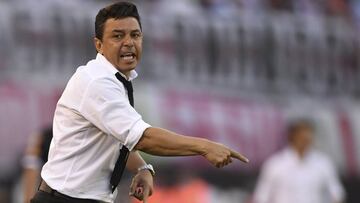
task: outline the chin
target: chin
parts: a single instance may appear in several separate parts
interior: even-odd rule
[[[135,69],[136,67],[136,65],[130,64],[132,65],[126,64],[119,64],[118,66],[120,71],[130,71]]]
[[[135,70],[136,66],[132,67],[127,68],[128,72],[129,71]]]

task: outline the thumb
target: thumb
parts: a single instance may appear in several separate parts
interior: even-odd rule
[[[133,178],[131,185],[130,186],[130,190],[129,195],[131,196],[135,194],[137,186],[138,185],[136,180],[134,179]]]

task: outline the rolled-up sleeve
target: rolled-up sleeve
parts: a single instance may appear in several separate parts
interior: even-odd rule
[[[135,109],[130,105],[124,87],[116,81],[110,78],[100,78],[90,82],[83,95],[83,96],[79,111],[82,115],[94,125],[106,134],[114,136],[120,143],[124,145],[130,150],[132,150],[140,139],[144,131],[151,126],[143,121],[141,115],[137,113]]]

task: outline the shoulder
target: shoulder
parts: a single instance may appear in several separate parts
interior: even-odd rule
[[[287,150],[282,150],[278,152],[277,152],[271,156],[265,161],[263,165],[263,169],[268,170],[276,170],[276,168],[281,167],[282,167],[285,162],[286,164],[286,159],[288,159],[288,157],[286,151]]]
[[[86,65],[78,67],[75,73],[71,79],[70,79],[69,83],[73,83],[77,87],[84,87],[99,88],[108,87],[110,87],[108,86],[121,88],[121,84],[117,79],[115,75],[110,71],[102,64],[95,60],[90,60]]]
[[[90,60],[87,64],[82,66],[78,67],[74,75],[79,78],[90,81],[95,80],[101,78],[111,78],[112,74],[104,67],[104,65],[95,60]]]
[[[324,153],[319,151],[315,151],[315,150],[311,152],[311,157],[312,161],[317,163],[320,166],[328,168],[331,167],[331,168],[333,167],[333,163],[331,159]]]
[[[93,80],[88,81],[87,87],[82,94],[84,95],[84,98],[91,99],[92,101],[96,101],[102,103],[106,101],[117,101],[122,100],[126,98],[126,91],[124,87],[120,81],[118,81],[114,74],[114,76],[106,75],[102,75],[104,76],[98,76],[91,79]]]
[[[316,150],[312,150],[310,155],[311,159],[323,162],[328,162],[330,161],[328,156],[322,152]]]
[[[78,103],[83,99],[89,96],[97,98],[101,95],[113,95],[120,94],[124,96],[125,90],[120,81],[117,80],[116,76],[110,73],[105,70],[100,70],[103,68],[100,66],[96,66],[96,64],[91,64],[91,60],[87,65],[78,67],[75,73],[70,79],[67,84],[60,100],[63,103],[67,101]]]

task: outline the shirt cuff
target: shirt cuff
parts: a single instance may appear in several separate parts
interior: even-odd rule
[[[142,120],[138,120],[131,129],[124,144],[131,152],[133,148],[134,148],[142,136],[144,132],[147,128],[151,127],[152,126],[146,123]]]

